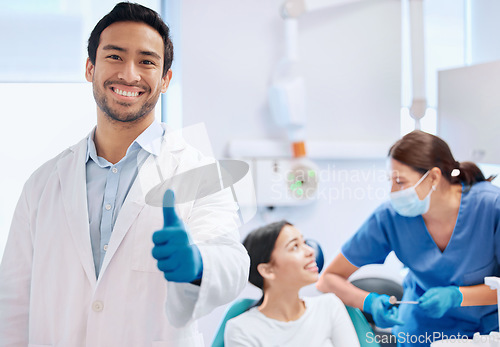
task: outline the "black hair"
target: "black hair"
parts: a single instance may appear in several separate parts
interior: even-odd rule
[[[164,77],[172,65],[173,57],[173,45],[169,36],[169,29],[158,13],[146,7],[139,4],[126,2],[120,2],[106,15],[97,23],[90,35],[87,48],[90,61],[95,66],[97,48],[100,42],[100,35],[107,27],[114,23],[130,21],[134,22],[145,23],[157,31],[163,39],[164,47],[164,63],[162,76]]]
[[[266,263],[270,262],[272,252],[275,246],[276,241],[280,233],[284,226],[293,225],[285,220],[272,223],[254,230],[247,235],[243,242],[243,244],[247,250],[250,258],[250,265],[249,282],[263,290],[264,288],[264,279],[257,270],[257,266],[262,263]]]

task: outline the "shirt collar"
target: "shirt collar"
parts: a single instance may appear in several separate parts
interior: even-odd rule
[[[133,150],[141,148],[150,153],[156,156],[160,153],[162,137],[164,133],[164,129],[158,121],[154,120],[152,124],[137,137],[129,147],[126,152],[126,156]],[[95,144],[93,140],[96,128],[95,127],[89,135],[87,141],[87,146],[86,161],[87,163],[90,157],[94,162],[103,167],[110,163],[97,155]]]

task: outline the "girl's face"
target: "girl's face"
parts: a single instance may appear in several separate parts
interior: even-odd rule
[[[318,280],[318,269],[315,257],[314,250],[306,244],[300,232],[294,227],[286,224],[281,231],[276,241],[275,246],[271,255],[271,259],[270,264],[275,282],[281,285],[291,286],[300,288],[306,285],[314,283]]]

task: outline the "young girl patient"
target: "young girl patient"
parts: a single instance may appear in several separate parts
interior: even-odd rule
[[[324,294],[313,297],[299,298],[299,289],[318,280],[318,270],[313,249],[306,244],[302,235],[294,226],[285,221],[270,224],[253,231],[246,237],[243,243],[247,250],[251,260],[249,281],[263,290],[263,296],[259,303],[248,311],[228,321],[226,326],[224,339],[226,347],[241,346],[311,346],[319,347],[334,346],[355,347],[359,345],[356,333],[343,303],[333,294]]]

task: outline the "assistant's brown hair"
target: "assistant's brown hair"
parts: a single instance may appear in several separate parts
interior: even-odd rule
[[[414,170],[423,174],[434,167],[438,167],[441,171],[444,178],[449,182],[453,184],[458,183],[463,183],[469,186],[482,181],[491,181],[494,177],[486,179],[482,172],[476,164],[472,162],[464,162],[460,163],[455,160],[447,143],[439,137],[419,130],[415,130],[404,136],[393,145],[389,151],[389,157],[394,159],[413,168]],[[452,175],[453,169],[459,169]]]

